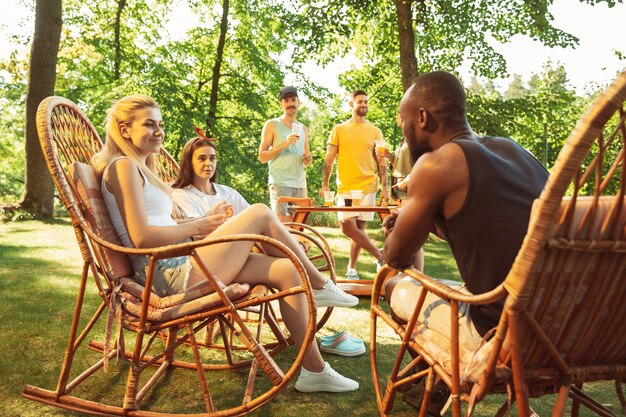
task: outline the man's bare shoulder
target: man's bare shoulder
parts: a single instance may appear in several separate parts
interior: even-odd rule
[[[460,164],[464,164],[466,160],[461,147],[453,143],[448,143],[435,150],[424,154],[418,159],[416,166],[419,171],[426,172],[430,175],[448,175]]]
[[[277,121],[277,119],[273,118],[274,119],[270,119],[265,122],[264,125],[263,129],[274,128],[275,124]]]
[[[261,133],[262,139],[260,147],[268,147],[273,139],[276,132],[275,123],[275,119],[271,119],[266,121],[262,129]]]

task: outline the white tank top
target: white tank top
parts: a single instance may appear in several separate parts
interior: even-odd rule
[[[144,182],[143,189],[143,193],[148,222],[149,226],[174,226],[177,224],[173,219],[171,215],[173,207],[172,199],[167,194],[150,183],[142,172],[137,168],[142,177]],[[103,173],[102,177],[101,186],[103,198],[113,225],[118,235],[124,246],[129,247],[134,247],[131,242],[120,212],[115,196],[107,189],[105,181],[110,166],[116,161],[123,158],[130,159],[125,157],[117,157],[108,163]]]

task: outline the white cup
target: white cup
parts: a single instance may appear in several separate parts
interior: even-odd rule
[[[299,138],[302,135],[303,131],[303,124],[298,122],[293,122],[292,125],[292,134],[296,134]]]
[[[334,191],[324,191],[324,206],[331,207],[332,207],[334,203],[334,199],[335,193]]]

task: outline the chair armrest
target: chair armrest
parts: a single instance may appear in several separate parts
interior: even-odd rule
[[[499,285],[491,291],[481,294],[474,295],[461,292],[445,284],[438,280],[413,269],[406,269],[401,272],[417,281],[426,289],[430,292],[446,300],[478,305],[481,304],[488,304],[493,303],[506,297],[507,293],[502,284]],[[373,295],[379,295],[383,284],[384,279],[388,276],[392,268],[387,265],[380,270],[375,279],[373,287]]]
[[[185,242],[157,247],[145,248],[130,248],[107,241],[98,236],[88,227],[82,227],[82,229],[88,236],[92,240],[98,244],[117,252],[123,253],[127,255],[146,256],[153,256],[158,259],[163,259],[182,256],[189,256],[196,248],[222,243],[241,241],[248,241],[268,244],[276,247],[289,257],[294,259],[298,263],[302,264],[292,251],[279,241],[262,235],[250,234],[240,234],[230,235],[213,238],[207,238],[197,241]]]
[[[461,292],[437,280],[418,271],[410,269],[404,269],[404,273],[417,281],[429,291],[446,300],[478,305],[483,304],[488,304],[493,303],[505,297],[507,293],[502,284],[488,292],[474,295]]]

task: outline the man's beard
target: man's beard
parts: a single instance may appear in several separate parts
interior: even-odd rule
[[[417,145],[414,138],[410,141],[408,137],[407,139],[407,143],[413,164],[420,158],[423,154],[428,152],[428,149],[426,149]]]
[[[367,115],[368,109],[366,108],[357,108],[355,112],[357,115],[363,117]]]

